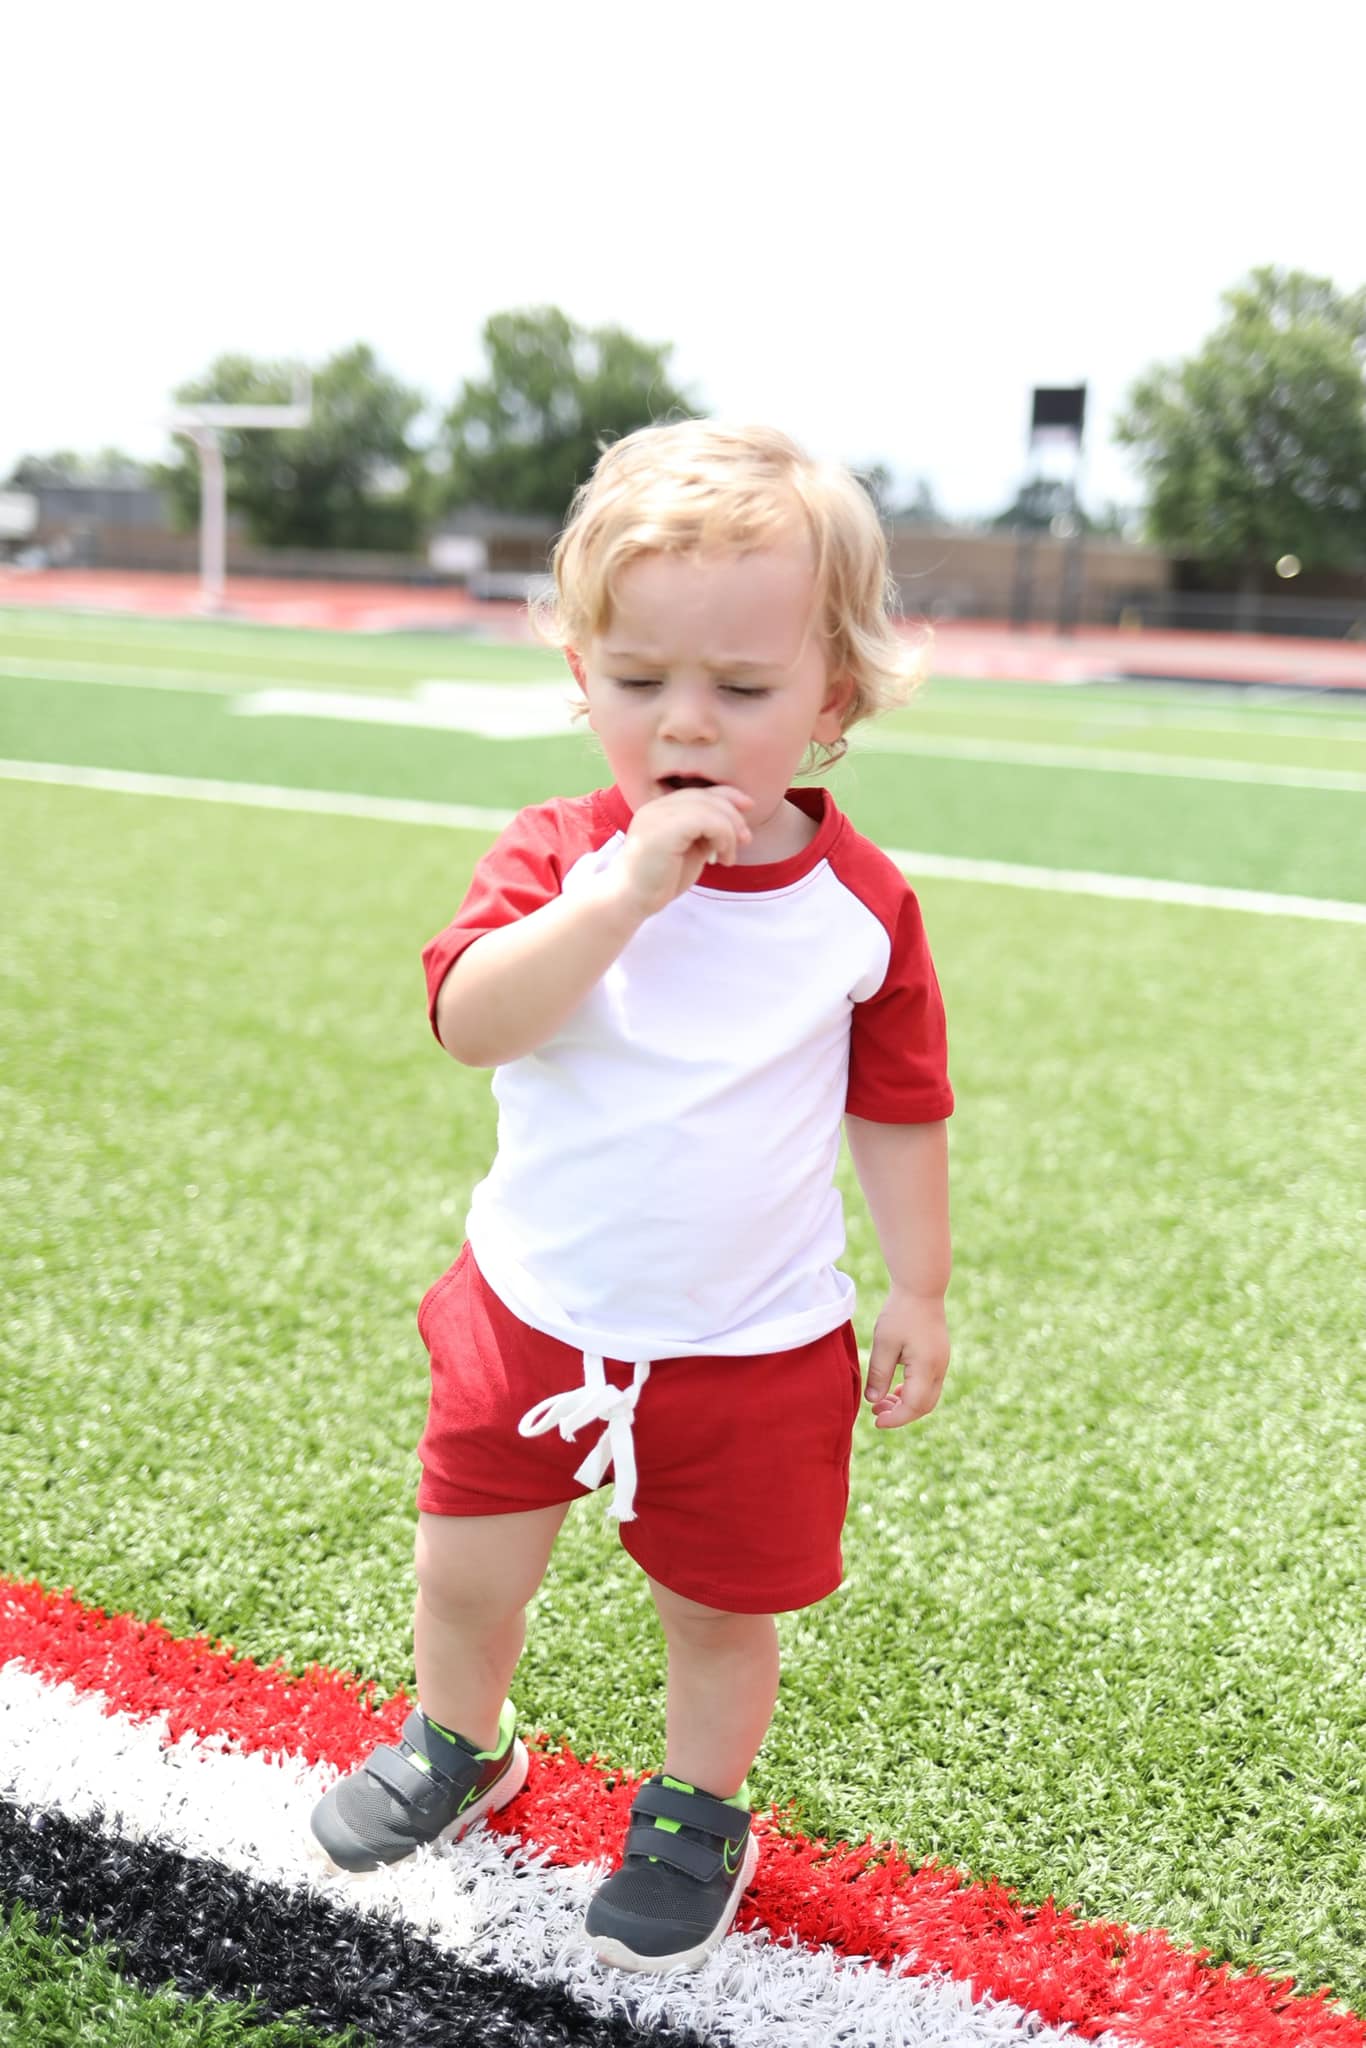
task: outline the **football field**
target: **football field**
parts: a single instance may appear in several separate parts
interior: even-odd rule
[[[902,860],[920,897],[948,1008],[953,1084],[954,1362],[937,1412],[900,1433],[858,1426],[843,1589],[823,1606],[783,1618],[784,1687],[751,1787],[807,1838],[897,1844],[903,1857],[1132,1928],[1366,2013],[1366,1288],[1366,703],[1153,685],[1037,686],[931,679],[913,704],[868,728],[830,782],[855,824]],[[454,1254],[495,1134],[488,1077],[444,1058],[426,1026],[419,948],[453,913],[499,819],[524,804],[599,786],[604,767],[548,651],[455,637],[350,635],[0,609],[5,1322],[0,1387],[0,1590],[27,1582],[300,1672],[314,1663],[373,1679],[382,1697],[411,1684],[411,1540],[426,1368],[413,1307]],[[623,1773],[654,1769],[662,1747],[663,1654],[645,1584],[592,1500],[572,1511],[532,1617],[515,1696],[525,1728]],[[67,1940],[0,1896],[0,2040],[151,2043],[241,2040],[243,2008],[153,1999],[117,1974],[118,1958]],[[881,1300],[878,1247],[847,1162],[848,1256],[865,1347]],[[335,2039],[315,2016],[308,2030],[257,2028],[254,2040]]]

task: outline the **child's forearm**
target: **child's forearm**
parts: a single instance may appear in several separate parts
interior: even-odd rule
[[[516,922],[483,935],[463,952],[444,980],[435,1007],[437,1033],[445,1049],[463,1064],[479,1067],[497,1066],[530,1053],[552,1035],[606,972],[644,921],[644,914],[608,874],[570,898],[559,897]]]
[[[871,1215],[891,1284],[921,1297],[943,1297],[951,1274],[947,1125],[943,1121],[927,1124],[885,1124],[847,1115],[845,1125],[853,1163]]]

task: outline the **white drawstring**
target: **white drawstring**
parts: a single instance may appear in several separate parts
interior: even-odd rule
[[[536,1403],[518,1422],[519,1435],[529,1439],[557,1427],[563,1440],[572,1442],[579,1428],[601,1420],[607,1426],[573,1476],[578,1483],[590,1489],[601,1485],[610,1464],[614,1468],[615,1492],[609,1514],[621,1521],[634,1519],[634,1497],[637,1473],[632,1426],[637,1399],[651,1369],[649,1360],[634,1361],[632,1384],[620,1389],[606,1382],[603,1357],[584,1353],[584,1384]]]

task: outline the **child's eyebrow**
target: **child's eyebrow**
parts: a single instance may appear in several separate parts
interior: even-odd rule
[[[704,664],[711,673],[723,673],[769,671],[783,666],[778,660],[725,659]],[[667,658],[637,651],[603,647],[603,654],[608,660],[633,663],[646,667],[667,667]]]

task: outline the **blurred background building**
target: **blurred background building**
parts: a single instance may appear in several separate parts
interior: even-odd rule
[[[1366,570],[1307,569],[1287,582],[1268,569],[1250,599],[1237,574],[1200,560],[1110,534],[1057,535],[1048,530],[913,520],[887,517],[891,566],[906,614],[936,620],[978,619],[1030,624],[1257,631],[1324,637],[1366,638]],[[260,547],[249,543],[238,517],[229,516],[228,567],[230,574],[451,585],[485,598],[521,599],[544,580],[557,521],[470,505],[438,518],[424,548],[415,552]],[[4,495],[31,501],[31,517],[0,532],[0,559],[58,566],[194,573],[198,560],[196,535],[175,530],[166,496],[143,471],[127,469],[78,481],[26,477],[24,490]],[[1069,574],[1076,577],[1073,617],[1066,618]]]

